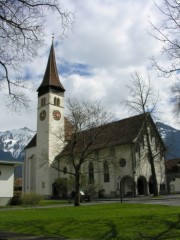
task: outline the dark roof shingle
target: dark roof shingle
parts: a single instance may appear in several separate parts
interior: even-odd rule
[[[49,91],[49,88],[55,89],[59,91],[64,92],[65,90],[63,86],[60,81],[58,73],[56,64],[54,48],[53,43],[52,44],[49,56],[47,65],[43,80],[37,91],[38,91],[38,95],[40,96]]]
[[[92,141],[90,149],[92,150],[99,149],[106,147],[111,147],[124,144],[131,143],[133,142],[138,135],[143,125],[144,117],[143,113],[139,115],[128,118],[110,123],[99,127],[83,131],[78,133],[76,141],[76,144],[75,151],[79,152],[84,149],[84,147]],[[73,142],[73,136],[72,138],[61,153],[59,154],[62,155],[68,155],[72,146]]]

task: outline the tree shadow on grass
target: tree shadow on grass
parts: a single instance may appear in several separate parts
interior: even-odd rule
[[[57,226],[51,229],[51,222],[46,221],[48,220],[41,221],[35,220],[37,221],[32,220],[34,221],[24,221],[22,224],[18,223],[18,230],[19,234],[27,234],[37,236],[51,236],[52,238],[53,239],[56,235],[57,239],[67,239],[67,236],[65,236],[61,234],[61,229],[68,223],[66,222],[64,222],[64,224],[60,226],[58,226],[58,223],[56,224]],[[9,228],[12,230],[10,230],[12,233],[15,225],[12,221],[12,223],[9,223]],[[70,223],[71,223],[70,219],[68,222]],[[13,228],[10,227],[13,226]],[[15,232],[17,232],[16,230]]]
[[[176,240],[180,239],[180,214],[178,214],[178,218],[176,222],[172,221],[162,220],[161,223],[163,223],[166,227],[166,229],[155,235],[148,236],[148,235],[141,233],[139,233],[140,239],[145,240],[145,239],[156,240],[168,240],[172,239],[173,240],[178,239]]]
[[[107,225],[110,229],[108,229],[110,230],[106,232],[101,238],[103,240],[107,240],[112,239],[118,237],[118,233],[117,228],[115,224],[111,222],[108,222]]]

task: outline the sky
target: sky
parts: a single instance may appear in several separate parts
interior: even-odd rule
[[[6,99],[6,95],[4,91],[0,91],[0,98],[1,120],[0,131],[27,127],[36,131],[37,119],[37,94],[36,90],[42,81],[47,62],[52,39],[52,32],[55,36],[54,41],[56,60],[59,72],[60,80],[66,90],[65,94],[65,98],[77,98],[92,101],[99,100],[106,110],[114,113],[116,119],[122,119],[134,115],[121,103],[128,98],[129,90],[127,87],[130,83],[132,73],[137,70],[147,78],[147,74],[150,76],[152,85],[159,93],[160,100],[158,106],[159,113],[158,120],[175,128],[180,128],[172,113],[172,105],[170,102],[170,87],[175,80],[175,76],[169,79],[158,76],[158,72],[152,67],[151,57],[154,56],[165,62],[166,60],[160,55],[161,51],[161,46],[159,42],[150,36],[151,27],[148,21],[149,16],[155,24],[159,22],[161,18],[160,14],[154,4],[153,0],[146,1],[142,0],[118,0],[85,0],[67,0],[62,2],[63,8],[74,13],[74,22],[71,27],[71,29],[67,29],[66,34],[63,38],[58,37],[61,30],[61,27],[57,20],[57,16],[51,12],[47,14],[45,44],[42,48],[38,50],[38,55],[33,62],[28,62],[23,65],[22,78],[26,78],[26,84],[28,87],[27,93],[30,100],[29,104],[31,108],[18,111],[13,111],[7,108],[5,103]]]

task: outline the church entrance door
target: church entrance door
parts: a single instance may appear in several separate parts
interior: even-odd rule
[[[138,190],[138,195],[147,195],[147,182],[145,178],[146,177],[142,177],[142,176],[138,178],[137,186]]]

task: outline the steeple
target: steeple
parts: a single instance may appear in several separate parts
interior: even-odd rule
[[[46,69],[43,80],[41,84],[37,90],[38,94],[38,96],[40,96],[52,90],[56,90],[62,92],[66,91],[65,90],[63,86],[60,81],[58,74],[55,57],[55,55],[53,41],[52,42],[51,48],[50,50],[49,57]]]

